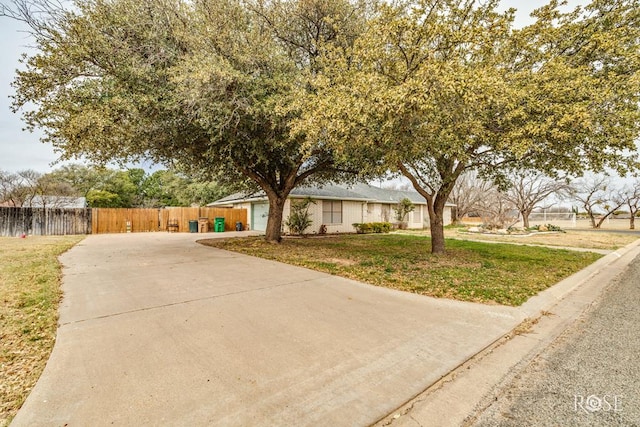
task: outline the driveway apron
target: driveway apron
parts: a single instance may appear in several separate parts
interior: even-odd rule
[[[12,424],[16,426],[150,425],[291,426],[366,426],[385,416],[516,326],[524,318],[519,309],[435,299],[363,284],[323,273],[199,245],[196,239],[234,235],[238,233],[141,233],[114,235],[92,235],[62,256],[64,292],[56,344],[44,373]]]

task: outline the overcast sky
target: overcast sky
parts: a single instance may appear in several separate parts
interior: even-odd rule
[[[30,52],[28,46],[31,42],[25,31],[24,24],[0,16],[0,170],[14,172],[19,170],[30,169],[45,173],[57,166],[52,164],[58,157],[51,146],[43,144],[39,140],[40,135],[37,131],[33,133],[21,130],[24,126],[19,115],[11,112],[10,107],[11,100],[9,98],[13,91],[11,84],[14,78],[15,70],[20,67],[19,60],[21,54]],[[543,5],[548,2],[543,0],[503,0],[502,4],[503,8],[513,7],[518,9],[516,26],[526,25],[530,20],[529,15],[532,10]],[[587,0],[570,0],[568,5],[573,6],[587,4]],[[7,4],[9,0],[0,0],[0,4]]]

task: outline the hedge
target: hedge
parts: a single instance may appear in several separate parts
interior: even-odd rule
[[[381,233],[386,233],[390,232],[392,228],[392,224],[388,222],[374,222],[372,223],[356,223],[352,224],[356,230],[358,234]]]

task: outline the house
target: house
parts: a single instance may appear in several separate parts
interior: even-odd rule
[[[322,225],[326,226],[326,233],[347,233],[354,232],[353,223],[379,222],[395,222],[395,207],[400,200],[407,198],[412,201],[415,206],[414,211],[409,213],[407,218],[408,228],[417,229],[428,228],[429,220],[426,200],[418,193],[414,191],[404,191],[378,188],[367,184],[357,184],[352,186],[342,185],[329,185],[322,187],[301,187],[293,190],[284,206],[283,218],[285,222],[290,213],[291,200],[310,198],[316,203],[310,205],[309,211],[313,222],[307,233],[318,233]],[[249,229],[260,231],[265,231],[269,208],[267,197],[264,193],[259,192],[251,195],[237,193],[218,200],[208,205],[214,207],[242,208],[247,209],[248,215]],[[453,204],[447,204],[445,208],[445,226],[451,223]],[[285,225],[283,231],[288,232]]]

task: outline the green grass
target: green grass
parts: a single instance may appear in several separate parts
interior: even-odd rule
[[[447,253],[443,255],[431,255],[429,237],[395,234],[385,235],[348,235],[336,237],[300,239],[286,239],[279,245],[269,244],[258,238],[219,240],[215,239],[202,242],[207,245],[305,267],[377,285],[436,297],[495,304],[518,306],[534,295],[592,263],[603,256],[595,253],[502,244],[488,244],[469,241],[447,240]]]
[[[0,379],[0,426],[8,425],[26,398],[38,379],[47,361],[55,340],[58,315],[58,307],[61,297],[60,281],[61,277],[61,269],[57,257],[81,240],[83,236],[32,236],[25,239],[0,237]]]

